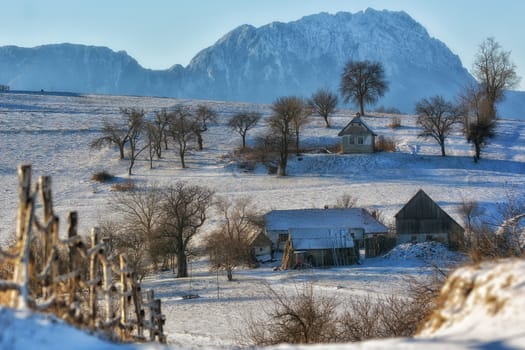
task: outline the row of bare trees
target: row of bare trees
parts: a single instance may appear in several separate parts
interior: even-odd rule
[[[158,111],[148,120],[144,109],[130,108],[124,108],[120,110],[122,119],[114,122],[104,121],[102,132],[102,136],[94,140],[91,144],[91,148],[100,148],[104,146],[118,146],[121,161],[126,158],[126,145],[129,164],[127,173],[131,175],[135,162],[140,154],[147,150],[149,163],[152,169],[154,158],[160,159],[163,155],[163,151],[168,150],[169,145],[173,144],[177,150],[182,168],[186,167],[185,158],[189,145],[196,140],[199,150],[203,150],[203,133],[207,131],[209,123],[215,121],[216,112],[205,105],[198,105],[195,110],[185,106],[177,105],[170,111],[165,109]]]
[[[486,145],[488,141],[496,135],[497,111],[496,105],[503,100],[505,90],[515,87],[519,81],[515,71],[515,66],[510,60],[510,52],[502,50],[501,46],[492,38],[488,38],[480,45],[479,50],[475,58],[473,73],[478,83],[467,87],[459,96],[457,104],[447,101],[441,96],[435,96],[422,100],[416,104],[416,112],[419,116],[418,123],[422,129],[420,136],[432,138],[440,145],[442,157],[446,155],[445,148],[445,139],[453,132],[455,124],[462,124],[464,134],[468,142],[474,146],[474,162],[480,161],[482,147]]]

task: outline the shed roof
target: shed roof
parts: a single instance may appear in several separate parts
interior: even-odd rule
[[[286,231],[292,228],[298,229],[301,228],[359,228],[364,229],[365,233],[385,233],[389,230],[365,210],[361,208],[331,208],[327,209],[306,209],[284,210],[273,210],[265,215],[266,227],[266,231]]]
[[[307,229],[290,229],[289,231],[294,251],[301,250],[325,249],[342,248],[354,248],[354,242],[348,230],[340,229],[330,229],[326,228],[324,229],[317,229],[314,231]]]
[[[353,134],[356,127],[362,130],[368,131],[371,135],[377,136],[377,135],[363,120],[360,116],[355,116],[338,134],[338,136]]]

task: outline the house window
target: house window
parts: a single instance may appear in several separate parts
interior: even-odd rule
[[[433,240],[433,236],[431,234],[427,234],[426,237],[426,241],[432,241]]]
[[[348,139],[348,144],[352,145],[356,143],[355,142],[354,136],[348,136],[347,141]]]
[[[364,144],[364,137],[362,136],[357,136],[357,144],[362,145]]]
[[[288,239],[288,234],[279,234],[279,242],[286,242]]]
[[[413,242],[414,243],[418,241],[417,236],[418,235],[412,235],[411,238],[410,242]]]

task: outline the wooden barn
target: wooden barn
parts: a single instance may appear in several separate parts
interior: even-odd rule
[[[296,234],[309,234],[313,237],[317,237],[327,232],[339,232],[344,231],[352,238],[356,246],[360,248],[365,248],[365,257],[374,257],[377,251],[367,249],[372,245],[367,245],[365,241],[373,239],[378,235],[386,235],[388,231],[387,227],[375,219],[367,210],[360,208],[329,208],[325,209],[307,209],[273,210],[265,215],[265,234],[272,240],[274,249],[284,251],[291,234],[293,239]]]
[[[306,229],[290,229],[283,254],[281,268],[286,269],[308,267],[319,267],[349,265],[356,263],[359,259],[359,247],[356,246],[350,230],[342,228],[340,229]]]
[[[358,112],[357,114],[337,135],[342,137],[341,144],[342,153],[373,153],[375,150],[375,137],[377,136],[367,124],[362,119]]]
[[[436,203],[422,190],[419,190],[395,216],[396,221],[397,239],[398,244],[409,242],[439,241],[448,245],[450,249],[455,250],[459,249],[464,236],[464,229]]]

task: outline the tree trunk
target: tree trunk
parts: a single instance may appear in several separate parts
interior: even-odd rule
[[[180,156],[181,164],[182,168],[186,168],[185,163],[185,155],[184,151],[181,151],[179,152]]]
[[[480,159],[481,147],[480,143],[476,142],[474,142],[475,150],[474,162],[477,163],[479,160]]]
[[[242,137],[242,149],[244,150],[246,147],[246,135],[245,134],[241,135]]]
[[[323,116],[325,121],[326,127],[327,128],[329,128],[330,127],[328,119],[328,115],[324,115],[326,116]]]
[[[177,278],[186,277],[188,277],[187,264],[187,258],[185,253],[183,249],[181,251],[177,253]]]
[[[226,268],[227,273],[227,277],[228,281],[232,281],[233,280],[232,269],[228,267],[229,268]]]
[[[364,113],[364,103],[363,98],[360,98],[359,104],[360,110],[360,115],[362,116],[366,115]]]
[[[204,150],[203,149],[203,139],[200,132],[198,134],[197,132],[198,146],[200,151]]]
[[[444,140],[440,142],[441,150],[441,154],[444,158],[446,156],[445,149],[445,145]]]
[[[123,160],[124,158],[124,144],[120,144],[118,145],[120,154],[120,160]]]

